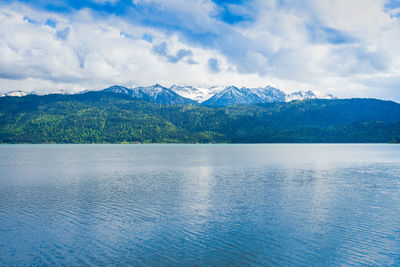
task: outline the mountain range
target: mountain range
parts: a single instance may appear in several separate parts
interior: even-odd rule
[[[324,95],[309,91],[301,91],[289,94],[270,86],[259,88],[251,88],[230,86],[226,87],[199,88],[175,85],[168,88],[157,84],[152,86],[130,88],[116,85],[97,91],[84,91],[72,94],[62,91],[40,95],[31,92],[15,91],[4,94],[0,98],[0,143],[173,143],[227,143],[326,142],[330,143],[363,142],[379,143],[400,142],[400,104],[392,101],[384,101],[376,99],[337,99],[331,95]]]
[[[140,99],[160,104],[173,105],[193,105],[216,106],[227,106],[237,104],[245,105],[252,104],[280,102],[289,102],[294,100],[317,99],[335,99],[334,95],[324,95],[311,91],[300,91],[289,94],[285,93],[279,89],[269,86],[257,88],[249,88],[243,87],[239,88],[234,86],[221,87],[201,88],[190,86],[183,86],[173,85],[169,88],[156,84],[152,86],[130,88],[117,85],[111,86],[100,91],[125,95],[129,96],[135,99]],[[33,92],[13,91],[0,95],[1,96],[16,96],[21,97],[30,94],[36,94]],[[66,91],[61,90],[50,94],[67,94]],[[89,92],[86,90],[78,94]]]
[[[158,87],[156,91],[151,88],[128,89],[123,87],[111,87],[106,90],[85,92],[78,94],[52,94],[39,96],[32,94],[20,97],[0,97],[0,143],[168,143],[245,143],[338,142],[368,142],[377,143],[400,142],[400,104],[394,102],[374,99],[308,99],[301,101],[283,102],[283,95],[274,90],[248,91],[244,89],[226,88],[208,101],[215,106],[199,105],[192,105],[193,101],[178,95],[171,90]],[[249,95],[251,102],[266,101],[280,97],[280,102],[218,106],[220,98],[233,99],[237,104],[248,100],[241,95]],[[171,99],[180,105],[160,104],[171,103]]]

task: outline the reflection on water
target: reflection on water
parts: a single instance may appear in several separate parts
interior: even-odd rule
[[[395,145],[1,145],[0,150],[0,266],[17,265],[180,265],[227,265],[231,264],[260,265],[276,264],[281,265],[400,265],[400,158],[400,147]]]

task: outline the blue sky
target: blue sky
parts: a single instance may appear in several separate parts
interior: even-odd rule
[[[218,85],[232,85],[254,87],[270,85],[280,88],[287,92],[310,89],[343,97],[375,97],[400,101],[400,65],[400,1],[370,0],[303,0],[299,1],[279,0],[220,1],[202,0],[85,0],[81,1],[63,0],[34,0],[15,1],[0,1],[0,92],[18,89],[35,91],[100,89],[113,84],[132,86],[160,83],[168,86],[174,84],[208,87]]]

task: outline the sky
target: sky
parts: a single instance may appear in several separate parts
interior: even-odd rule
[[[340,97],[370,97],[400,101],[400,0],[226,0],[80,0],[26,0],[20,1],[0,0],[0,92],[16,90],[47,92],[63,89],[72,92],[101,89],[116,84],[130,87],[151,85],[157,83],[167,86],[174,84],[204,87],[231,85],[253,87],[275,86],[288,93],[300,90],[314,90]]]

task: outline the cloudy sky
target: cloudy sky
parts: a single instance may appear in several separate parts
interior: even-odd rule
[[[17,89],[41,92],[63,89],[73,92],[89,89],[100,89],[115,84],[128,86],[147,85],[158,83],[168,86],[174,84],[200,86],[232,85],[254,87],[272,85],[288,92],[309,89],[344,97],[374,97],[400,101],[400,0],[250,0],[246,1],[236,0],[225,1],[209,0],[38,0],[13,1],[0,0],[0,93]]]

